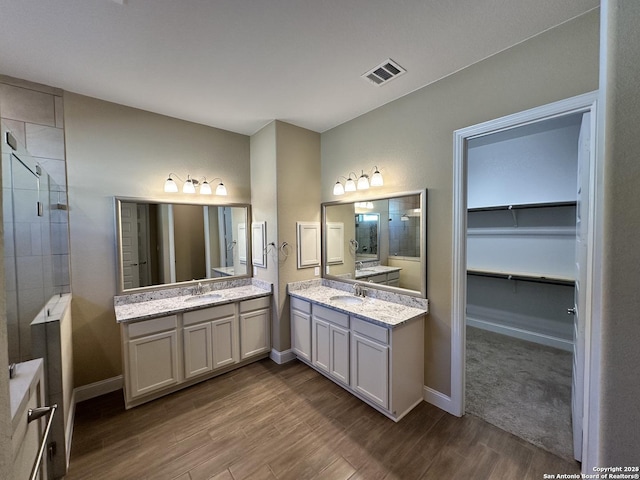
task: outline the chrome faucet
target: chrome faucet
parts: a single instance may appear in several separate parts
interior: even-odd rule
[[[358,283],[354,283],[354,295],[358,297],[366,297],[366,295],[367,289],[362,285]]]
[[[201,282],[199,282],[194,288],[195,292],[195,295],[202,295],[203,293],[203,286]]]
[[[357,261],[356,264],[356,270],[358,270],[362,269],[363,265],[363,262],[361,261]]]

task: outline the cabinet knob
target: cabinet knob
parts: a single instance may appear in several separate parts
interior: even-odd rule
[[[567,313],[569,315],[576,315],[576,308],[574,307],[570,307],[572,308],[567,308],[566,314]]]

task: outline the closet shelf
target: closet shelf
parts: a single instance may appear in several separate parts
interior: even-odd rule
[[[492,271],[484,270],[468,269],[467,272],[468,275],[480,276],[513,280],[518,280],[531,282],[551,284],[571,286],[575,286],[575,280],[570,278],[555,276],[549,276],[536,274],[516,273],[512,273],[500,271]]]
[[[467,211],[470,212],[494,211],[501,210],[516,210],[520,209],[541,208],[559,207],[570,206],[576,206],[577,202],[575,201],[565,201],[563,202],[551,202],[535,203],[521,204],[501,205],[480,207],[468,208]]]

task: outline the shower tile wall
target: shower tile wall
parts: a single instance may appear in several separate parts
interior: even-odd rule
[[[420,257],[420,215],[414,213],[414,209],[420,208],[419,196],[415,196],[394,198],[389,200],[389,256]]]
[[[68,211],[55,209],[58,204],[67,206],[63,111],[62,90],[0,75],[0,109],[2,122],[50,176],[52,181],[49,187],[51,209],[45,208],[45,216],[50,216],[50,221],[41,223],[40,228],[29,222],[17,222],[15,228],[15,246],[13,236],[13,226],[11,222],[11,205],[5,202],[3,209],[4,240],[6,257],[15,255],[21,275],[17,286],[14,261],[5,261],[8,327],[9,339],[18,338],[16,330],[20,328],[20,347],[15,342],[9,341],[10,359],[16,361],[29,358],[30,354],[28,316],[40,310],[43,296],[70,292],[68,237]],[[10,181],[7,177],[10,155],[3,149],[2,162],[2,188],[11,188]],[[21,321],[17,321],[17,302],[11,300],[17,288],[21,292],[20,299]],[[43,261],[44,255],[51,255],[51,261]],[[32,252],[42,252],[36,256]]]

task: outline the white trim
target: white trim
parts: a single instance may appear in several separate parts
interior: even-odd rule
[[[72,444],[73,432],[75,417],[76,404],[76,400],[75,389],[72,393],[67,420],[65,436],[66,452],[66,471],[68,471],[70,460],[70,456]]]
[[[564,339],[511,326],[504,325],[486,320],[467,316],[467,325],[481,329],[540,344],[560,349],[569,352],[573,352],[573,341]]]
[[[451,353],[451,393],[452,413],[459,416],[465,413],[465,344],[466,274],[467,192],[466,147],[468,140],[540,121],[576,113],[591,111],[594,119],[597,112],[598,91],[585,94],[479,124],[455,131],[453,135],[454,159],[453,177],[452,282]],[[599,332],[600,318],[599,310],[593,307],[591,315],[585,317],[585,412],[589,412],[584,422],[583,471],[588,472],[585,465],[591,465],[598,449],[597,425],[599,412],[589,408],[589,402],[600,395],[600,384],[596,381],[598,373],[594,366],[599,350],[599,339],[593,337],[593,332]],[[598,141],[598,150],[592,150],[591,159],[592,185],[597,186],[590,193],[589,225],[593,225],[588,240],[595,249],[590,253],[587,286],[592,291],[597,304],[601,291],[599,267],[592,262],[601,255],[602,209],[603,201],[602,188],[602,141]],[[592,136],[592,143],[603,135],[601,124],[597,130],[596,134]]]
[[[551,236],[576,237],[576,227],[519,227],[515,228],[505,227],[493,227],[491,228],[467,228],[467,236],[498,236],[502,237],[507,236],[523,236],[527,237],[536,236]]]
[[[283,364],[291,361],[295,359],[296,357],[295,353],[290,349],[281,352],[274,349],[272,349],[269,356],[271,360],[272,360],[278,364]]]
[[[109,393],[123,389],[123,375],[117,376],[93,383],[81,386],[74,389],[73,394],[75,398],[75,403],[79,403],[83,401],[87,400]]]
[[[453,415],[456,415],[455,411],[455,406],[452,402],[452,398],[427,386],[423,386],[423,395],[424,401],[433,405]]]

